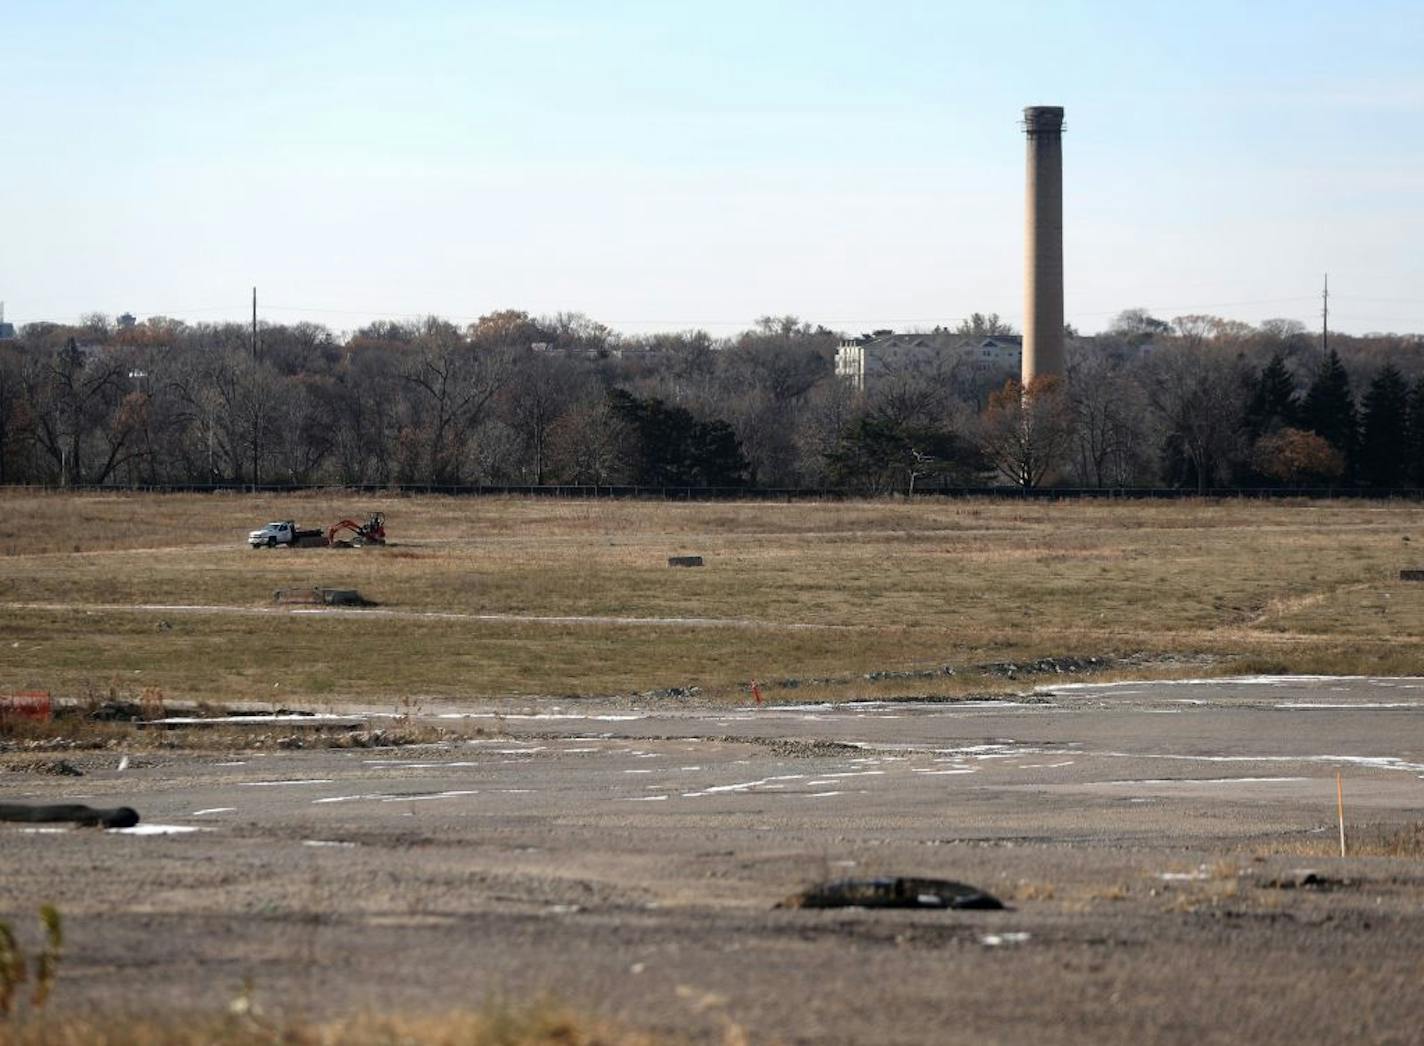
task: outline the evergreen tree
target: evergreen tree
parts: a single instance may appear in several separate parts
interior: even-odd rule
[[[745,486],[749,464],[732,427],[721,418],[705,422],[695,422],[690,434],[690,473],[703,485],[717,487]]]
[[[700,422],[687,410],[654,397],[640,398],[622,389],[614,388],[607,394],[611,413],[626,425],[635,438],[629,456],[635,483],[657,486],[745,486],[748,465],[733,430],[722,419]]]
[[[1276,352],[1255,382],[1246,410],[1247,433],[1252,441],[1283,428],[1299,426],[1301,406],[1295,384],[1285,364],[1282,353]]]
[[[1321,365],[1306,394],[1302,407],[1302,420],[1304,427],[1327,440],[1346,460],[1346,477],[1353,476],[1357,457],[1358,423],[1355,405],[1348,374],[1333,348]]]
[[[912,490],[916,482],[945,476],[957,485],[972,482],[986,466],[976,448],[952,431],[938,426],[915,424],[872,414],[860,416],[842,431],[834,447],[826,452],[828,473],[836,485],[874,494]]]
[[[1408,483],[1411,460],[1409,452],[1409,388],[1401,373],[1391,364],[1386,364],[1371,383],[1363,399],[1359,462],[1361,478],[1369,485],[1377,487],[1391,487]]]
[[[1424,376],[1421,376],[1410,390],[1408,422],[1407,449],[1407,462],[1404,472],[1409,482],[1416,486],[1424,486]]]

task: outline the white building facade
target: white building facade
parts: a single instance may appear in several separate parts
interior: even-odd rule
[[[899,334],[884,332],[842,341],[836,353],[835,373],[858,391],[872,391],[882,380],[908,375],[1005,373],[1008,377],[1016,374],[1021,366],[1022,337],[1014,335],[969,336],[940,331],[924,334]]]

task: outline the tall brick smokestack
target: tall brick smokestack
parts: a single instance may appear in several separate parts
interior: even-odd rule
[[[1053,106],[1025,107],[1023,124],[1027,139],[1025,252],[1025,317],[1021,377],[1025,388],[1036,376],[1064,374],[1062,206],[1062,161],[1061,140],[1065,109]]]

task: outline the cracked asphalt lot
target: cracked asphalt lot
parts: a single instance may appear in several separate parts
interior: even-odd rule
[[[58,779],[24,771],[0,774],[0,800],[135,806],[144,821],[126,832],[0,825],[0,914],[31,944],[40,903],[56,903],[66,919],[66,951],[53,1004],[57,1011],[184,1012],[225,1007],[249,978],[259,1006],[290,1013],[443,1009],[547,992],[671,1036],[719,1042],[733,1026],[757,1043],[1419,1042],[1424,951],[1424,869],[1420,854],[1336,856],[1335,773],[1343,775],[1347,823],[1358,847],[1424,820],[1424,680],[1260,679],[1195,683],[1074,684],[1003,701],[732,708],[663,703],[640,710],[551,703],[447,710],[504,733],[449,744],[387,749],[147,753],[120,771],[115,753],[65,754],[86,776]],[[817,879],[874,875],[938,876],[971,883],[1004,899],[1007,911],[784,910],[773,905]]]

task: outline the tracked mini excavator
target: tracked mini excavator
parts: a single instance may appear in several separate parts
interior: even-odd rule
[[[337,543],[338,535],[346,531],[350,532],[349,544],[358,546],[370,544],[377,545],[385,544],[384,514],[378,512],[371,515],[365,523],[358,523],[350,519],[344,519],[330,527],[327,533],[328,544],[333,545]]]

